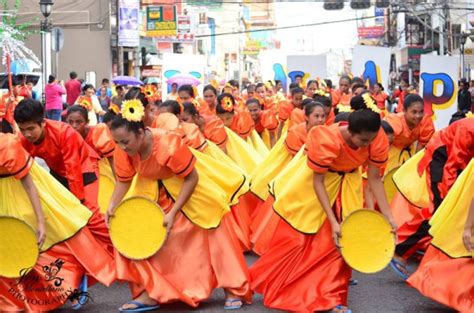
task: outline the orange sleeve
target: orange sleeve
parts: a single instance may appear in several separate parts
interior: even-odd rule
[[[285,145],[289,153],[294,156],[298,153],[301,148],[305,143],[305,134],[302,133],[300,125],[295,125],[289,129],[288,132],[287,136],[285,140]],[[304,126],[305,128],[306,126],[306,122]]]
[[[261,116],[261,123],[264,128],[269,130],[270,132],[275,131],[277,130],[279,123],[279,122],[274,111],[272,110],[263,110]]]
[[[81,158],[80,151],[83,151],[82,145],[86,145],[86,143],[78,132],[68,125],[63,131],[60,142],[63,143],[60,147],[66,172],[66,177],[70,190],[79,200],[83,201],[85,197],[83,178],[81,165]]]
[[[172,113],[164,112],[165,113],[160,113],[153,121],[151,128],[159,128],[167,130],[171,130],[174,131],[179,128],[179,119],[173,114]]]
[[[425,146],[429,141],[434,134],[435,130],[433,121],[431,117],[425,115],[421,122],[420,128],[420,132],[418,140],[418,143],[423,146]]]
[[[227,142],[228,138],[223,121],[221,119],[217,118],[213,118],[206,122],[206,124],[204,130],[204,134],[206,138],[220,147],[224,146]]]
[[[0,155],[1,155],[0,163],[0,167],[4,167],[10,175],[14,176],[17,179],[22,179],[28,174],[31,167],[33,163],[33,159],[22,146],[20,141],[16,139],[14,135],[8,134],[2,134],[1,139]]]
[[[463,125],[456,128],[454,139],[449,150],[448,158],[444,168],[442,180],[442,184],[445,188],[444,192],[446,196],[448,190],[449,190],[456,180],[458,175],[458,171],[463,169],[469,162],[472,157],[471,152],[473,148],[474,141],[472,134],[472,129],[471,131],[465,126]]]
[[[163,153],[165,154],[165,165],[170,168],[175,175],[179,177],[185,177],[189,175],[194,168],[196,160],[194,156],[191,151],[182,139],[179,134],[172,132],[168,132],[162,140]]]
[[[289,119],[290,116],[293,109],[293,105],[290,103],[288,103],[286,102],[279,107],[278,116],[279,120],[283,122]]]
[[[112,157],[114,153],[115,147],[116,145],[113,139],[109,129],[106,124],[101,123],[96,125],[93,130],[92,139],[95,148],[99,153],[105,157]]]
[[[236,113],[237,114],[233,117],[236,119],[232,129],[241,137],[245,139],[249,136],[251,132],[254,128],[254,123],[252,118],[249,112],[245,111],[243,111]]]
[[[402,116],[402,118],[404,117],[397,113],[393,113],[395,114],[390,114],[385,117],[385,119],[389,124],[392,128],[394,132],[394,137],[398,137],[403,131],[403,125],[400,119]]]
[[[387,136],[381,127],[379,131],[369,147],[369,163],[372,164],[378,168],[381,168],[385,166],[388,160],[388,155],[390,146]]]
[[[296,108],[291,112],[290,118],[291,124],[294,125],[301,124],[299,123],[305,122],[305,117],[304,110]]]
[[[334,159],[335,159],[339,156],[341,148],[341,143],[328,126],[315,126],[309,132],[306,143],[307,151],[307,163],[310,168],[317,173],[321,173],[322,174],[327,172]]]
[[[206,146],[206,140],[204,136],[201,132],[198,126],[194,124],[183,122],[182,121],[181,126],[186,136],[185,139],[186,145],[200,151]]]
[[[134,179],[136,172],[131,159],[126,152],[119,147],[114,150],[113,159],[114,157],[114,165],[115,171],[118,181],[124,182],[128,182]]]
[[[339,92],[335,90],[334,89],[331,93],[331,98],[333,107],[337,106],[339,103],[341,96]]]

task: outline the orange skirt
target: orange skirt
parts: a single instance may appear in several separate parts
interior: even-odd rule
[[[153,256],[145,260],[130,260],[116,252],[116,258],[118,278],[129,281],[133,298],[138,297],[142,292],[146,291],[150,297],[160,303],[167,303],[180,301],[196,308],[202,300],[208,299],[215,288],[223,288],[235,295],[243,298],[245,302],[250,303],[251,299],[248,270],[238,242],[228,219],[233,217],[228,213],[222,220],[220,226],[215,229],[207,230],[194,225],[180,211],[176,216],[172,230],[163,247]]]
[[[253,193],[248,192],[239,198],[239,203],[231,207],[232,219],[229,223],[233,228],[241,247],[241,251],[251,251],[251,246],[250,239],[252,218],[254,214],[256,208],[260,201]]]
[[[100,244],[108,251],[112,257],[114,253],[114,248],[110,238],[109,232],[105,222],[104,216],[100,212],[98,201],[99,179],[90,184],[84,186],[84,190],[85,198],[83,203],[93,214],[88,223],[87,226],[91,232],[95,237]],[[100,178],[98,170],[96,172],[96,176]]]
[[[115,266],[114,261],[96,240],[87,228],[83,228],[73,236],[64,242],[55,245],[45,252],[41,253],[35,266],[27,275],[17,279],[0,278],[0,311],[48,311],[56,309],[62,306],[78,287],[84,274],[89,276],[105,285],[109,286],[116,278]],[[90,256],[93,251],[93,257]]]
[[[425,296],[435,300],[443,304],[462,312],[474,312],[474,260],[471,258],[463,258],[453,259],[435,247],[430,245],[419,267],[415,273],[408,278],[407,282]]]
[[[306,235],[298,232],[285,221],[280,219],[268,251],[250,268],[251,284],[253,290],[264,295],[264,305],[271,308],[295,312],[311,312],[323,310],[329,310],[341,304],[347,305],[348,286],[352,271],[346,264],[333,242],[330,223],[326,220],[316,235]]]
[[[263,255],[269,248],[271,240],[272,239],[278,224],[280,217],[275,213],[273,209],[273,205],[275,200],[273,196],[269,196],[266,201],[262,203],[257,207],[256,212],[252,220],[251,229],[252,233],[250,239],[253,248],[251,249],[258,255]]]

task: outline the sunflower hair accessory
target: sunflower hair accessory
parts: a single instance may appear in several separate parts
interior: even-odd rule
[[[130,122],[140,122],[144,116],[144,107],[140,100],[136,99],[131,99],[133,100],[127,100],[122,103],[122,108],[121,113],[123,118]]]
[[[471,112],[469,112],[465,114],[465,117],[468,118],[474,118],[474,114]]]
[[[117,104],[111,103],[108,108],[108,110],[116,114],[119,114],[120,112],[120,108]]]
[[[158,89],[155,85],[149,84],[146,85],[141,87],[141,91],[145,96],[145,98],[149,101],[154,101],[161,100],[161,94],[160,94]]]
[[[363,100],[367,108],[376,113],[380,114],[381,112],[381,111],[377,106],[375,102],[368,92],[362,95]]]
[[[220,104],[223,109],[228,112],[232,112],[234,107],[233,103],[232,98],[228,97],[230,96],[226,96],[221,99]]]
[[[87,96],[81,96],[77,99],[76,103],[81,106],[85,108],[86,110],[90,111],[92,108],[92,101],[91,97]]]

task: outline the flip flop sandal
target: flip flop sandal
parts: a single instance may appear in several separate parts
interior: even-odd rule
[[[88,287],[88,279],[86,275],[84,275],[81,281],[79,288],[80,295],[77,298],[77,303],[72,306],[73,311],[74,310],[78,310],[81,309],[83,305],[84,305],[88,302],[89,296],[87,295]]]
[[[144,312],[149,311],[156,310],[160,308],[160,305],[146,305],[140,302],[133,300],[126,303],[127,304],[135,305],[137,307],[128,309],[120,308],[119,309],[120,312]]]
[[[390,263],[391,268],[404,280],[407,280],[409,276],[403,272],[409,272],[405,265],[398,261],[394,259],[392,259]]]
[[[226,303],[224,307],[225,310],[236,310],[242,308],[243,304],[243,302],[242,300],[238,298],[233,298],[235,299],[226,299]],[[230,303],[230,305],[227,305],[227,303]],[[234,304],[237,303],[239,304]]]
[[[351,278],[349,281],[349,286],[354,286],[358,285],[358,280],[356,279]]]
[[[351,310],[346,307],[342,305],[337,305],[339,306],[333,307],[335,308],[329,312],[335,312],[334,309],[340,310],[346,309],[346,312],[344,313],[352,313],[352,310]]]

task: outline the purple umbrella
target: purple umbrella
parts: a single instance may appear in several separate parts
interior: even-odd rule
[[[171,84],[175,83],[179,85],[179,86],[184,85],[188,85],[197,86],[201,83],[200,80],[193,76],[189,74],[176,74],[167,80],[167,84],[171,85]]]
[[[116,77],[112,79],[113,83],[116,85],[123,85],[138,86],[143,85],[143,82],[138,79],[134,77],[126,76],[116,76]]]

